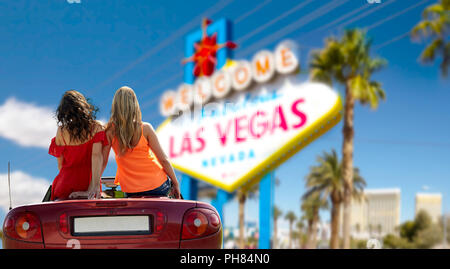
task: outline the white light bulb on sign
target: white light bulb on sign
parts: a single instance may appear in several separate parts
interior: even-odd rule
[[[186,84],[184,83],[179,86],[177,93],[176,106],[182,111],[189,110],[193,102],[193,89],[192,85]]]
[[[215,98],[222,98],[224,97],[230,92],[231,88],[231,82],[230,75],[225,70],[222,70],[215,72],[213,76],[211,77],[212,85],[212,93]]]
[[[205,77],[200,77],[202,78],[198,78],[194,84],[193,89],[194,87],[194,104],[201,105],[202,105],[206,103],[211,99],[212,93],[211,81],[209,78]]]
[[[251,64],[247,61],[239,61],[236,65],[230,68],[231,80],[232,85],[235,90],[240,91],[245,89],[249,87],[251,83],[252,79],[252,75]]]
[[[167,117],[172,115],[175,114],[176,110],[176,104],[177,94],[175,91],[169,90],[162,95],[160,105],[160,114]]]
[[[267,50],[264,50],[259,52],[253,57],[251,65],[252,67],[253,79],[259,83],[263,83],[269,81],[273,76],[275,72],[275,62],[273,53]]]
[[[275,65],[277,72],[283,74],[287,74],[292,73],[297,70],[299,66],[299,62],[298,47],[294,42],[290,41],[285,41],[280,43],[275,50]]]

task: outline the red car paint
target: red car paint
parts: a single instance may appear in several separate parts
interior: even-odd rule
[[[19,248],[23,249],[38,248],[99,248],[103,249],[122,248],[130,249],[141,248],[193,248],[214,249],[222,247],[222,225],[216,209],[207,203],[187,200],[171,199],[164,197],[145,197],[141,198],[122,198],[87,200],[71,200],[47,202],[17,207],[11,210],[5,218],[3,229],[4,233],[3,240],[3,248],[8,249]],[[74,219],[81,217],[92,217],[94,216],[149,216],[150,230],[148,234],[88,234],[78,235],[74,233]]]

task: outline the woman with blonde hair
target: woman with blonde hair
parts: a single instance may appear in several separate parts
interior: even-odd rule
[[[171,195],[176,198],[180,198],[180,191],[178,182],[173,169],[166,155],[160,145],[156,134],[151,124],[142,121],[141,112],[137,98],[133,90],[129,87],[124,86],[118,89],[115,94],[113,99],[110,119],[107,125],[106,135],[110,146],[114,150],[117,168],[115,183],[121,186],[122,191],[126,193],[127,197],[154,196],[167,196]]]

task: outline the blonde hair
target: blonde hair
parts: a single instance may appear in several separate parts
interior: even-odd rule
[[[118,141],[120,149],[119,155],[124,154],[128,149],[132,148],[132,139],[137,129],[142,127],[142,117],[141,112],[137,98],[133,90],[129,87],[123,86],[116,91],[113,99],[111,111],[111,116],[108,125],[108,129],[111,128],[115,137]]]

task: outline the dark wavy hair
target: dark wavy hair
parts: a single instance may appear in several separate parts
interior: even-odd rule
[[[90,104],[89,99],[87,99],[80,93],[74,90],[70,90],[65,92],[56,111],[56,116],[58,124],[61,128],[69,133],[71,141],[85,141],[89,139],[93,131],[93,127],[96,123],[96,114],[99,110],[94,105]]]

